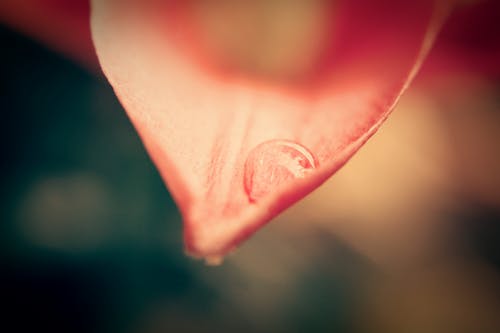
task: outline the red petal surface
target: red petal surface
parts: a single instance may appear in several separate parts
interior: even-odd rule
[[[184,219],[186,249],[192,255],[210,258],[226,254],[280,212],[316,188],[342,166],[381,125],[415,74],[429,49],[445,15],[444,2],[424,1],[338,1],[328,16],[328,28],[313,66],[308,67],[308,75],[298,80],[273,80],[268,77],[218,67],[216,57],[203,47],[203,31],[187,19],[184,5],[152,1],[94,0],[92,11],[92,32],[98,56],[104,71],[119,97],[180,208]]]

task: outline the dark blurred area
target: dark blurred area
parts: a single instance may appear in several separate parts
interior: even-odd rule
[[[1,231],[0,269],[1,331],[96,332],[442,332],[500,332],[500,211],[499,152],[500,126],[498,82],[474,84],[478,98],[457,99],[460,89],[452,92],[437,85],[443,100],[420,91],[404,100],[386,127],[330,182],[248,242],[219,268],[208,267],[185,256],[182,250],[181,222],[177,209],[112,90],[103,77],[91,73],[59,55],[5,27],[0,27],[0,73],[0,108],[2,112]]]
[[[161,301],[178,302],[200,293],[200,301],[185,305],[196,311],[212,298],[212,292],[190,272],[190,262],[182,258],[177,212],[162,183],[110,88],[104,81],[20,35],[2,27],[0,33],[2,45],[1,68],[2,151],[1,250],[2,325],[24,332],[29,328],[60,332],[126,331],[148,304]]]

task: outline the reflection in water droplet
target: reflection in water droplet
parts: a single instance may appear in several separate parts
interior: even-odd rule
[[[251,202],[255,202],[279,187],[297,178],[303,178],[316,167],[315,158],[309,150],[301,145],[292,141],[286,140],[271,140],[260,144],[251,151],[248,156],[245,164],[244,177],[244,182],[245,190]]]

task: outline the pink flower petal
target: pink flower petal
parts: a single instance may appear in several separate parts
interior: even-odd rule
[[[343,165],[382,124],[417,71],[430,47],[445,16],[443,2],[425,1],[409,2],[401,1],[344,1],[337,4],[327,20],[334,23],[314,58],[316,62],[305,71],[309,74],[292,81],[281,77],[252,75],[235,67],[220,69],[214,56],[203,48],[200,33],[185,17],[185,5],[151,1],[94,0],[92,14],[92,33],[102,68],[123,104],[182,212],[185,225],[185,245],[189,254],[209,258],[222,256],[230,251],[280,212],[315,189]]]

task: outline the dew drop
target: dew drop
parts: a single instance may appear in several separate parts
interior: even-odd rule
[[[223,261],[223,257],[221,256],[215,255],[212,255],[205,257],[205,263],[209,266],[219,266],[221,265]]]
[[[269,193],[286,184],[298,178],[303,178],[313,170],[315,169],[317,164],[313,155],[307,148],[295,142],[287,140],[271,140],[262,143],[255,147],[249,154],[245,163],[244,176],[244,187],[250,201],[255,202],[264,197]]]

